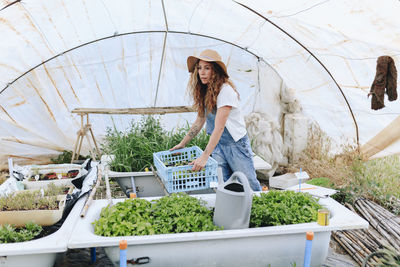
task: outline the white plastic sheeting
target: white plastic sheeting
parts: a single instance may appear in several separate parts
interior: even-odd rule
[[[297,0],[265,1],[159,0],[155,1],[129,0],[60,0],[46,1],[36,0],[14,1],[1,0],[0,5],[0,29],[3,39],[0,46],[0,163],[9,155],[27,159],[36,159],[42,155],[57,153],[65,149],[72,150],[79,126],[79,117],[70,113],[76,107],[105,108],[126,108],[189,105],[190,101],[184,94],[188,77],[186,66],[186,57],[207,48],[217,49],[227,64],[229,73],[239,90],[245,114],[255,111],[268,113],[281,126],[283,110],[281,102],[290,91],[300,104],[305,115],[316,121],[325,132],[340,144],[357,141],[357,133],[361,145],[367,142],[395,119],[400,111],[399,101],[391,102],[385,101],[386,107],[378,111],[371,110],[367,94],[374,77],[377,56],[391,55],[399,67],[400,43],[400,2],[396,0],[384,0],[377,4],[374,0],[336,1]],[[96,137],[103,136],[107,127],[122,129],[139,116],[116,115],[89,115]],[[163,123],[168,129],[192,120],[196,114],[163,115]],[[375,156],[389,155],[400,151],[400,142],[395,142]],[[330,72],[342,90],[343,94],[329,74]],[[304,47],[316,55],[316,60]]]

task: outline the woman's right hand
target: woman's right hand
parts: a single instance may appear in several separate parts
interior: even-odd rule
[[[171,151],[184,148],[186,146],[184,145],[180,143],[179,144],[168,150]]]

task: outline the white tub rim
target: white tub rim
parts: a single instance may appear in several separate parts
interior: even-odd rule
[[[67,244],[74,226],[76,222],[80,212],[84,204],[84,199],[80,199],[75,205],[61,227],[55,232],[47,236],[41,238],[23,242],[11,243],[0,243],[0,256],[14,256],[18,255],[41,254],[45,254],[65,252],[68,248],[68,244]]]

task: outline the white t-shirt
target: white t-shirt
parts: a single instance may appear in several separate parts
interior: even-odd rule
[[[233,106],[230,112],[225,126],[231,135],[235,142],[236,142],[244,136],[246,135],[246,131],[244,119],[242,115],[239,107],[239,103],[238,94],[234,90],[229,84],[225,83],[222,87],[220,92],[217,98],[217,109],[224,106]]]

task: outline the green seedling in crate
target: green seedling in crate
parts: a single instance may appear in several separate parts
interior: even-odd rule
[[[167,167],[172,167],[185,166],[189,164],[189,162],[188,161],[184,161],[180,162],[170,163],[168,160],[164,162],[164,165]]]

